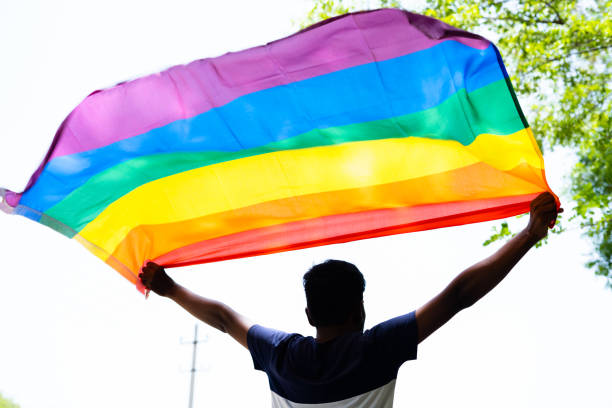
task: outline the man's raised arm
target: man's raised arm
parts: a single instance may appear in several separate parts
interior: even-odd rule
[[[457,276],[442,292],[416,311],[416,317],[418,329],[418,341],[420,342],[443,325],[459,311],[472,305],[496,286],[528,251],[536,243],[547,235],[548,228],[553,226],[557,216],[557,207],[554,197],[549,193],[544,193],[532,200],[530,208],[530,218],[528,226],[509,241],[493,255],[470,267]]]
[[[174,282],[165,272],[164,268],[150,261],[143,269],[142,273],[139,276],[146,288],[153,291],[158,295],[170,298],[195,317],[213,327],[223,332],[227,333],[247,349],[247,333],[252,324],[243,316],[239,314],[226,305],[215,300],[205,298],[194,293]]]

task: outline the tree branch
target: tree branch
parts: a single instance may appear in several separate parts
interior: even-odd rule
[[[558,24],[564,24],[565,22],[565,20],[563,19],[558,11],[550,2],[543,0],[543,3],[547,6],[554,12],[557,17]]]
[[[563,25],[565,22],[562,20],[550,20],[536,19],[532,20],[526,19],[519,17],[510,16],[504,17],[497,17],[483,16],[482,18],[486,20],[493,21],[500,20],[507,21],[511,21],[518,22],[526,24],[536,24],[540,23],[545,24],[550,24]]]
[[[611,44],[607,44],[596,47],[580,50],[574,52],[570,52],[566,55],[562,55],[557,57],[547,59],[533,67],[526,73],[531,73],[540,67],[549,63],[561,60],[568,57],[599,51],[605,49],[612,48],[612,42]]]

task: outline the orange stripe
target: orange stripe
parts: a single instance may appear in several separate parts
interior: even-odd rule
[[[447,172],[404,181],[369,187],[313,194],[266,202],[230,211],[213,214],[194,219],[173,223],[150,225],[141,225],[131,230],[107,261],[110,265],[118,262],[137,274],[143,260],[157,258],[174,250],[199,242],[259,228],[341,214],[362,212],[388,208],[409,210],[413,206],[439,204],[436,217],[445,215],[444,203],[463,201],[473,202],[494,198],[518,196],[542,192],[549,190],[541,178],[541,171],[524,163],[511,171],[503,172],[483,163],[477,164]],[[260,240],[262,246],[274,245]],[[471,211],[469,205],[464,211]]]
[[[357,213],[335,215],[271,226],[242,232],[196,243],[177,249],[153,260],[158,263],[167,267],[183,266],[267,254],[350,241],[459,225],[508,217],[528,211],[530,203],[539,193],[494,199],[428,205],[405,208],[376,210]],[[441,213],[448,215],[440,217]]]

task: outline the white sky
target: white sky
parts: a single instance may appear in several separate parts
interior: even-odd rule
[[[191,347],[179,343],[192,337],[194,319],[168,300],[153,296],[146,302],[133,286],[75,242],[25,218],[0,214],[0,391],[26,408],[187,407]],[[264,43],[292,33],[310,5],[305,0],[217,1],[93,1],[0,1],[0,185],[20,192],[44,155],[61,120],[91,91],[191,60]],[[552,238],[549,246],[531,252],[496,290],[470,309],[462,313],[420,346],[418,361],[405,364],[399,374],[395,406],[514,407],[611,407],[608,374],[612,365],[610,311],[612,307],[612,292],[583,265],[590,247],[576,226],[567,233]],[[301,276],[310,265],[331,257],[353,261],[364,273],[368,284],[365,295],[368,327],[388,318],[411,311],[433,296],[464,268],[490,254],[494,248],[481,246],[494,223],[485,223],[172,270],[175,279],[204,295],[219,299],[261,324],[312,335],[305,318]],[[194,406],[269,406],[270,397],[265,375],[252,369],[249,353],[223,334],[201,325],[200,332],[208,335],[208,341],[200,345]],[[562,193],[562,178],[572,157],[563,151],[547,157],[548,180],[555,191]],[[524,226],[526,218],[511,221]],[[561,193],[566,209],[572,206]]]

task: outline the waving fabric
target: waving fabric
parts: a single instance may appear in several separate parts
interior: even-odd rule
[[[91,93],[63,122],[44,161],[21,194],[1,190],[4,210],[33,219],[78,241],[134,283],[145,260],[153,260],[167,267],[194,264],[495,219],[523,213],[537,194],[550,190],[545,179],[543,159],[517,101],[496,47],[485,39],[430,18],[400,10],[384,9],[345,15],[325,21],[286,38],[256,48],[197,61]]]

